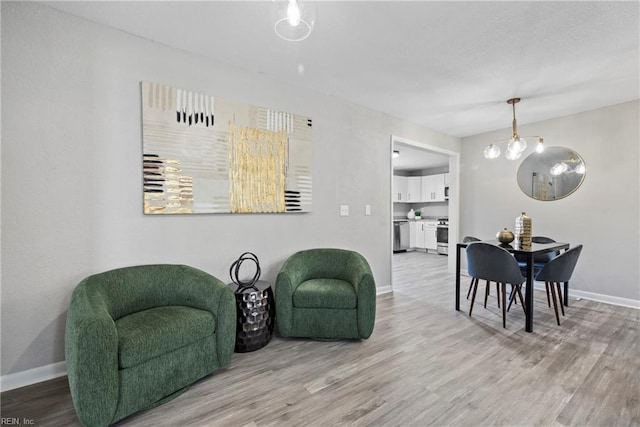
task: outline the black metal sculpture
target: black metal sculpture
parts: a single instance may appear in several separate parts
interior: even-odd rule
[[[258,290],[254,285],[258,282],[261,272],[259,261],[256,255],[250,252],[245,252],[235,261],[232,264],[230,268],[230,277],[233,283],[239,287],[237,292],[247,288],[253,288]],[[248,281],[244,281],[240,280],[239,275],[240,270],[241,266],[244,261],[251,261],[255,263],[256,269],[255,273],[252,278]]]

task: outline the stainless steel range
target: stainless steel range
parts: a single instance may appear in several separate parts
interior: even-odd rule
[[[448,217],[438,217],[438,222],[436,234],[437,248],[437,253],[439,254],[448,255]]]

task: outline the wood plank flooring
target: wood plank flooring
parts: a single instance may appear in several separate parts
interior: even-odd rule
[[[507,329],[502,328],[501,313],[496,304],[494,287],[486,310],[478,300],[472,317],[467,316],[469,302],[462,297],[462,312],[454,311],[454,277],[446,272],[446,257],[421,253],[394,254],[394,294],[379,295],[375,330],[370,340],[326,342],[276,337],[264,348],[252,353],[234,354],[230,366],[201,380],[182,395],[167,404],[132,416],[118,424],[122,426],[328,426],[339,425],[368,426],[640,426],[640,311],[583,300],[571,300],[560,327],[556,325],[553,309],[548,307],[544,292],[536,291],[534,333],[524,332],[524,317],[520,305],[512,307],[507,317]],[[2,393],[2,417],[26,418],[41,426],[78,426],[65,377],[35,385]],[[470,279],[463,278],[464,295]]]

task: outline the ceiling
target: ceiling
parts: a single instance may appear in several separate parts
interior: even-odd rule
[[[394,171],[414,171],[435,168],[448,167],[449,163],[449,157],[448,155],[422,149],[411,145],[398,142],[394,142],[394,151],[399,151],[399,156],[393,159],[393,167]]]
[[[300,42],[287,42],[274,35],[273,26],[286,5],[283,1],[111,2],[41,2],[59,9],[167,45],[219,60],[223,63],[390,114],[450,135],[462,137],[511,127],[511,107],[505,101],[513,96],[523,98],[516,108],[519,125],[593,109],[640,98],[639,76],[640,2],[630,2],[515,2],[323,1],[303,4],[315,18],[315,28],[309,38]]]

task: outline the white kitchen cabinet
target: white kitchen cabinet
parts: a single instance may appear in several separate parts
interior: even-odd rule
[[[424,235],[423,226],[425,222],[419,221],[409,221],[409,233],[410,237],[409,242],[409,248],[425,248]]]
[[[434,175],[435,177],[435,197],[433,201],[445,201],[445,175],[443,174],[437,174],[439,175]]]
[[[437,221],[432,222],[424,222],[424,245],[425,249],[430,250],[437,251]]]
[[[407,177],[403,176],[393,175],[393,202],[407,202],[407,198],[408,182]]]
[[[410,227],[410,238],[409,247],[412,248],[423,249],[437,251],[437,241],[436,237],[437,231],[437,221],[410,221],[409,225]]]
[[[433,193],[433,183],[432,176],[421,176],[421,198],[423,202],[427,202],[431,201]]]
[[[411,203],[420,202],[422,201],[421,196],[421,185],[422,177],[418,176],[413,176],[411,177],[407,177],[407,182],[406,201]]]
[[[444,174],[438,174],[432,175],[423,176],[421,182],[421,188],[422,200],[420,201],[427,202],[438,202],[445,201],[445,191]]]

